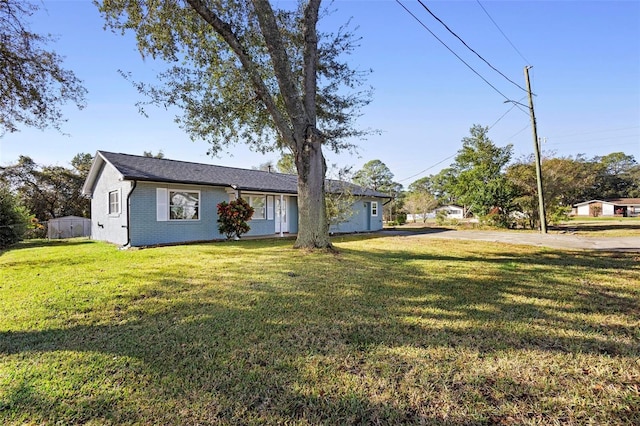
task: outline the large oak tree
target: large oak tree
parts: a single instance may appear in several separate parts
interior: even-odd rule
[[[136,83],[138,88],[153,104],[178,106],[183,113],[176,121],[195,139],[210,142],[210,152],[214,154],[229,144],[244,143],[259,151],[279,150],[293,152],[298,175],[299,231],[295,247],[316,248],[330,247],[324,190],[326,169],[323,146],[328,146],[335,151],[349,147],[351,138],[365,134],[353,126],[360,107],[370,102],[369,90],[352,91],[362,83],[363,73],[351,69],[344,61],[344,56],[354,48],[354,39],[351,33],[342,28],[334,34],[320,34],[316,28],[321,14],[320,0],[301,1],[296,9],[274,9],[268,0],[104,0],[97,3],[108,25],[123,32],[130,30],[135,32],[139,52],[166,61],[170,64],[159,76],[157,84]]]

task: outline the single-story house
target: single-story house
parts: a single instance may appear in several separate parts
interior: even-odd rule
[[[633,217],[640,216],[640,198],[617,198],[619,199],[599,200],[591,200],[576,204],[573,207],[573,214],[577,216],[590,216],[594,217],[601,216],[610,216]]]
[[[226,237],[218,232],[217,204],[241,197],[250,203],[255,212],[249,224],[251,229],[246,236],[261,236],[293,234],[298,232],[297,176],[258,170],[251,170],[102,151],[97,151],[82,192],[91,197],[92,238],[125,246],[142,246],[222,239]],[[331,232],[364,232],[382,230],[382,204],[390,198],[386,194],[345,183],[354,199],[352,214],[338,225],[332,225]],[[341,187],[334,181],[327,187]]]
[[[445,212],[447,219],[464,219],[464,208],[460,206],[454,205],[447,205],[436,208],[434,212],[436,214],[441,211]]]
[[[432,211],[425,214],[407,214],[407,222],[413,222],[424,221],[425,217],[428,219],[436,218],[437,213],[440,211],[444,211],[447,219],[464,219],[464,210],[462,207],[455,205],[446,205],[437,208]]]

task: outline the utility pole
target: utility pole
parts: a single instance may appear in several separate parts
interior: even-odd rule
[[[546,234],[547,232],[546,213],[543,192],[543,187],[541,165],[540,151],[537,133],[536,121],[534,112],[532,92],[530,87],[529,70],[530,66],[525,66],[524,71],[525,76],[529,102],[529,106],[532,128],[533,135],[534,151],[536,172],[538,196],[539,212],[539,219],[541,227],[541,233]]]

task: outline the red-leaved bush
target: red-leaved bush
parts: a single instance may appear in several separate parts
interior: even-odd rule
[[[228,240],[234,237],[239,238],[243,234],[249,231],[250,227],[247,223],[251,218],[255,210],[242,198],[239,198],[228,203],[226,202],[222,202],[217,205],[218,217],[218,228],[220,233],[225,234]]]

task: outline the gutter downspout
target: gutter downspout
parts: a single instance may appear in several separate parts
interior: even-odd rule
[[[133,180],[133,184],[127,196],[127,226],[126,224],[127,230],[127,243],[121,248],[129,248],[131,243],[131,236],[130,227],[131,219],[130,215],[131,203],[131,196],[137,185],[137,180]]]

